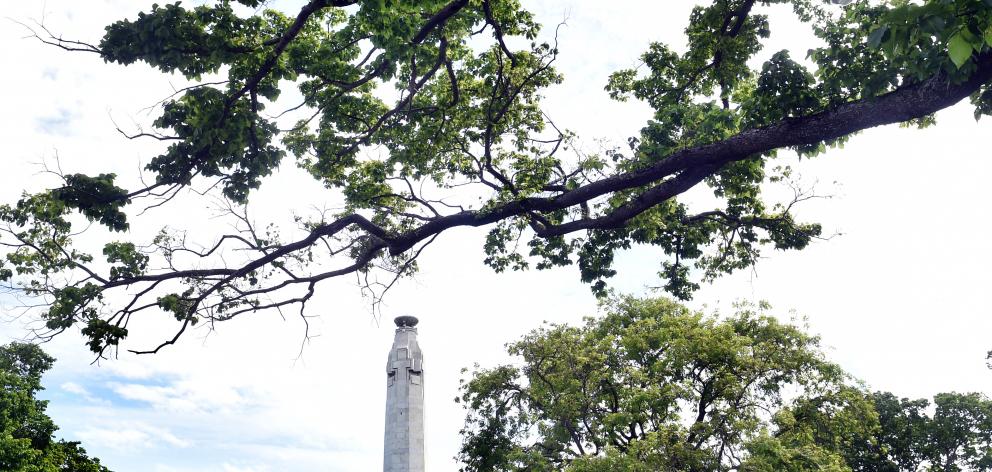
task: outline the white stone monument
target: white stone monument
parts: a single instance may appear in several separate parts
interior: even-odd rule
[[[383,472],[425,472],[424,433],[424,382],[422,353],[417,341],[417,318],[410,316],[399,316],[394,321],[397,327],[394,340],[386,365],[387,383]]]

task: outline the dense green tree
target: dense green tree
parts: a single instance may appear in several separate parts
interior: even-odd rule
[[[943,393],[934,396],[931,409],[931,402],[924,399],[911,400],[897,397],[888,392],[876,392],[871,398],[880,419],[880,430],[870,450],[848,449],[847,456],[855,471],[912,471],[921,470],[946,472],[967,471],[992,471],[992,401],[980,394]]]
[[[45,413],[48,401],[36,399],[36,395],[41,389],[41,375],[51,367],[54,359],[46,354],[36,345],[16,342],[0,347],[0,470],[14,472],[108,472],[107,468],[101,465],[98,459],[87,456],[86,451],[76,442],[55,439],[53,435],[58,428]]]
[[[643,67],[615,72],[606,89],[617,100],[646,100],[656,113],[627,147],[592,156],[573,151],[572,133],[555,125],[541,109],[540,93],[564,79],[552,67],[559,47],[517,0],[310,0],[295,15],[262,8],[260,0],[220,0],[193,7],[178,2],[154,6],[133,18],[110,24],[98,44],[67,40],[41,29],[37,38],[64,49],[94,54],[107,62],[125,65],[141,62],[188,79],[191,85],[163,101],[152,129],[129,137],[162,141],[163,153],[146,161],[144,185],[124,185],[112,174],[65,173],[63,185],[0,207],[4,250],[0,278],[49,304],[42,315],[52,335],[79,326],[97,353],[118,345],[143,310],[161,310],[176,316],[177,330],[152,352],[177,340],[190,325],[206,320],[213,322],[264,309],[305,306],[319,282],[346,274],[381,272],[398,278],[415,270],[416,257],[438,234],[460,226],[489,226],[485,262],[497,270],[577,264],[582,280],[603,295],[616,252],[637,244],[656,245],[665,255],[659,272],[669,293],[688,299],[700,282],[754,264],[763,249],[802,249],[821,233],[820,225],[797,221],[791,204],[764,199],[761,184],[789,177],[784,155],[813,156],[867,128],[894,123],[932,124],[935,112],[970,97],[977,116],[992,113],[992,6],[987,0],[860,1],[782,0],[714,0],[691,11],[685,52],[656,42],[641,56]],[[299,219],[299,228],[255,229],[240,208],[287,155],[346,203],[343,211]],[[149,241],[129,241],[126,232],[143,208],[170,204],[171,197],[188,188],[207,188],[230,200],[236,230],[215,241],[193,243],[178,227]],[[756,70],[747,65],[771,33],[764,9],[773,4],[791,4],[795,20],[812,30],[821,43],[809,51],[779,51]],[[711,188],[719,204],[695,209],[677,197],[700,183]],[[73,243],[85,219],[107,228],[97,247]],[[291,104],[278,98],[290,86],[300,98]]]
[[[794,389],[809,397],[846,395],[841,371],[822,357],[817,339],[749,308],[723,320],[693,312],[665,299],[643,300],[627,298],[616,302],[602,319],[589,319],[583,327],[552,325],[534,331],[509,347],[509,352],[521,358],[522,366],[507,365],[476,371],[464,385],[461,400],[469,411],[461,457],[469,470],[675,470],[714,471],[739,466],[745,446],[769,427],[766,412],[779,410],[787,393]],[[796,445],[768,436],[767,441],[752,446],[770,461],[771,449],[792,455],[802,447],[818,450],[817,465],[843,461],[834,452],[819,450],[813,441],[805,440]],[[851,401],[869,413],[863,397],[854,395]],[[859,415],[858,426],[875,418],[869,414]],[[754,470],[780,470],[779,466],[750,466]]]
[[[831,425],[822,419],[823,411],[836,411],[835,406],[812,405],[806,399],[783,411],[775,420],[778,438],[786,438],[796,436],[812,438],[814,443],[826,449],[838,451],[853,472],[925,472],[992,471],[992,402],[980,394],[941,393],[934,396],[932,403],[925,399],[901,399],[889,392],[876,392],[867,396],[869,405],[878,419],[878,427],[870,429],[855,426],[861,421],[856,417],[848,418],[836,414],[834,420],[842,418],[849,422],[845,428]]]
[[[707,471],[734,470],[743,472],[812,471],[857,472],[977,471],[992,470],[992,402],[978,394],[936,394],[932,414],[927,400],[900,399],[885,391],[871,394],[849,380],[838,367],[824,359],[816,337],[760,313],[763,307],[742,307],[733,317],[708,317],[667,300],[626,298],[611,302],[604,317],[587,319],[584,326],[549,325],[536,330],[508,346],[509,353],[519,358],[520,363],[475,370],[463,384],[460,400],[468,411],[459,458],[465,471]]]

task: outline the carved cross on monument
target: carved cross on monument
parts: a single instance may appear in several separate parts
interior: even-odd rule
[[[417,318],[410,316],[399,316],[394,321],[397,327],[393,343],[386,365],[387,381],[383,471],[388,472],[425,472],[424,445],[424,391],[423,358],[417,339]]]

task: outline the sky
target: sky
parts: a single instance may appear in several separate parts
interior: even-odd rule
[[[508,362],[503,345],[547,321],[574,323],[597,312],[596,301],[573,267],[549,271],[496,274],[482,264],[484,229],[458,229],[442,235],[422,256],[419,275],[396,286],[379,314],[373,314],[352,279],[324,284],[311,306],[310,339],[299,317],[263,313],[226,322],[215,331],[196,330],[181,343],[153,356],[122,356],[96,364],[78,335],[69,332],[44,347],[59,360],[44,380],[50,413],[65,439],[81,440],[86,449],[115,471],[351,471],[381,469],[384,392],[383,364],[393,336],[392,317],[409,314],[420,317],[420,343],[425,353],[428,469],[453,472],[464,413],[454,401],[462,368]],[[822,223],[831,238],[800,252],[767,251],[756,267],[703,286],[689,306],[723,311],[736,300],[768,300],[782,319],[798,319],[822,337],[828,356],[870,387],[914,398],[945,391],[991,391],[992,373],[985,367],[985,353],[992,348],[989,290],[992,253],[988,246],[991,163],[987,143],[992,121],[975,122],[966,103],[939,113],[937,126],[924,130],[884,127],[857,135],[843,148],[794,164],[804,182],[830,198],[808,202],[798,215]],[[13,202],[22,193],[55,185],[42,166],[58,164],[67,172],[113,172],[131,180],[158,149],[153,143],[124,140],[113,127],[149,121],[148,108],[182,82],[139,65],[123,68],[87,54],[70,54],[23,38],[26,31],[11,20],[0,21],[0,53],[8,66],[0,77],[0,142],[4,142],[0,201]],[[546,94],[546,109],[559,125],[574,130],[591,150],[602,140],[619,144],[637,133],[651,114],[645,104],[612,102],[602,90],[609,72],[632,66],[651,40],[683,47],[682,29],[693,1],[540,0],[527,3],[544,25],[561,23],[559,68],[567,80]],[[17,21],[41,20],[65,37],[97,42],[105,24],[149,8],[151,2],[131,0],[4,2],[2,15]],[[251,208],[259,221],[278,220],[296,203],[319,207],[335,200],[289,162],[264,184]],[[131,231],[136,239],[151,236],[164,224],[206,234],[222,225],[208,201],[186,196]],[[651,248],[636,248],[619,256],[613,288],[636,295],[653,295],[662,255]],[[773,36],[757,62],[786,47],[802,58],[811,36],[780,8],[770,10]],[[131,341],[138,347],[166,335],[169,326],[153,318]],[[0,325],[0,342],[25,337],[24,317]],[[272,7],[294,11],[299,1],[270,1]]]

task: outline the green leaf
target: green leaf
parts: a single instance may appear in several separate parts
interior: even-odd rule
[[[868,43],[869,47],[874,48],[878,48],[880,45],[886,32],[888,32],[888,26],[882,26],[877,28],[871,32],[868,38]]]
[[[968,28],[962,28],[958,33],[962,38],[970,44],[973,49],[977,52],[981,50],[982,43],[982,39],[977,35],[980,33],[974,32]]]
[[[991,47],[992,47],[992,25],[991,25],[986,29],[984,33],[984,38],[985,44]],[[987,0],[988,3],[988,1],[992,1],[992,0]]]
[[[963,66],[971,57],[973,50],[971,43],[959,32],[950,38],[948,45],[948,53],[953,63],[959,68]]]
[[[944,31],[946,25],[945,21],[942,17],[938,16],[927,16],[923,21],[922,25],[924,30],[932,34],[938,34]]]

